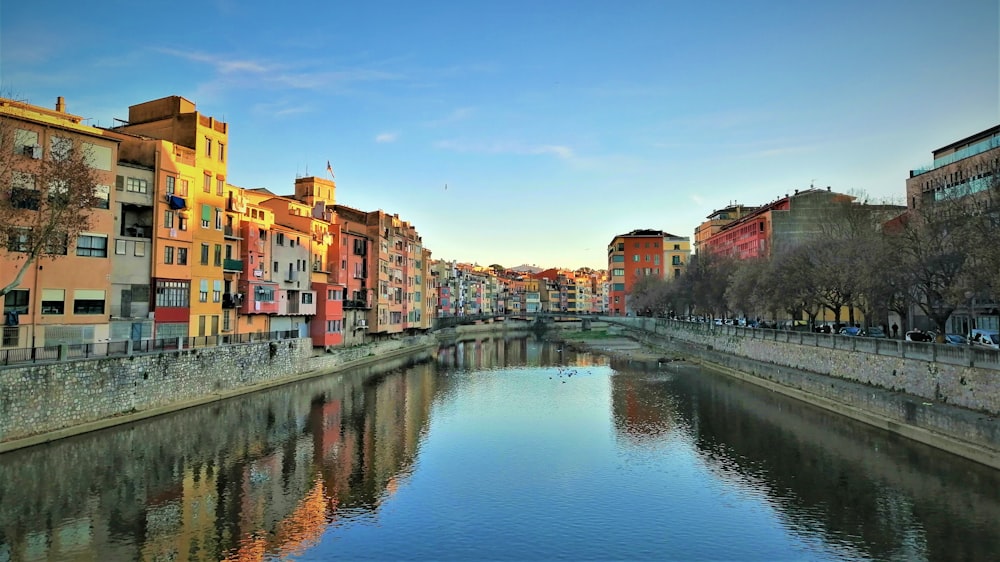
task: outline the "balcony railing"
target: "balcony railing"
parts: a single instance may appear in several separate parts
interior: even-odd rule
[[[223,271],[230,271],[243,272],[243,260],[236,260],[227,258],[223,260]]]

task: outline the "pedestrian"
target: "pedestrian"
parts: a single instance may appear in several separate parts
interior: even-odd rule
[[[893,338],[898,338],[898,332],[899,328],[897,324],[894,322],[892,326],[892,330]]]

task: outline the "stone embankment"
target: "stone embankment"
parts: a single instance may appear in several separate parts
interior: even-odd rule
[[[454,340],[479,333],[527,331],[526,323],[509,323],[453,327],[445,333],[403,337],[347,348],[336,349],[328,354],[314,349],[309,338],[185,349],[155,354],[122,356],[21,365],[0,369],[0,453],[11,450],[163,414],[313,377],[331,375],[355,367],[380,363],[397,357],[431,358],[435,353],[442,338]]]
[[[1000,421],[995,410],[986,409],[999,403],[1000,379],[995,372],[907,358],[888,358],[865,353],[718,334],[705,333],[673,327],[647,319],[608,319],[622,330],[621,335],[634,340],[631,348],[621,343],[609,344],[604,338],[573,340],[575,344],[597,351],[622,352],[635,359],[682,355],[715,370],[796,398],[869,424],[996,468],[1000,468]]]

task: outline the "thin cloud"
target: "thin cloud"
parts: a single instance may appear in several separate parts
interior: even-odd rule
[[[378,134],[375,138],[375,143],[390,143],[394,142],[399,138],[399,134],[395,132],[389,132]]]
[[[501,142],[491,143],[473,143],[451,140],[444,140],[433,143],[436,148],[458,152],[469,153],[492,154],[535,155],[553,155],[563,159],[572,159],[575,155],[572,148],[562,145],[527,145],[519,143],[505,143]]]
[[[240,87],[251,85],[257,87],[268,86],[288,89],[309,90],[322,89],[328,92],[335,90],[343,91],[350,84],[378,81],[397,80],[404,78],[400,74],[368,68],[349,68],[332,71],[328,70],[315,71],[301,68],[307,66],[299,60],[295,63],[237,58],[229,58],[197,51],[189,51],[167,48],[155,48],[158,52],[212,67],[216,71],[215,87]]]
[[[454,110],[444,117],[439,119],[429,121],[425,123],[426,126],[431,127],[437,127],[464,121],[471,117],[475,112],[475,108],[469,107],[462,107]]]

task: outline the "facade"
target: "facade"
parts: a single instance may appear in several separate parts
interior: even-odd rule
[[[153,337],[153,322],[151,317],[150,284],[154,251],[152,242],[155,181],[155,168],[119,161],[115,186],[114,231],[110,299],[110,337],[111,341],[148,339]]]
[[[16,207],[20,209],[14,224],[1,225],[8,230],[8,246],[0,250],[0,287],[13,282],[26,259],[26,253],[47,201],[59,194],[52,185],[41,185],[37,178],[42,160],[64,158],[68,150],[84,150],[90,167],[97,173],[99,205],[90,212],[91,226],[75,239],[50,247],[49,252],[29,264],[18,284],[4,298],[3,347],[34,347],[46,345],[93,343],[111,339],[110,324],[113,263],[109,249],[115,245],[115,212],[119,204],[114,189],[121,136],[108,131],[83,124],[83,118],[67,113],[64,100],[60,96],[54,110],[0,98],[0,132],[9,155],[10,190],[3,195],[17,198]]]
[[[640,229],[616,236],[608,246],[608,270],[610,287],[607,314],[622,316],[636,313],[629,307],[628,296],[634,283],[639,277],[652,275],[664,279],[673,279],[681,276],[688,265],[691,250],[689,238],[677,236],[660,230]]]
[[[920,169],[911,170],[906,182],[907,204],[908,209],[915,209],[949,199],[971,195],[987,190],[994,180],[993,176],[998,167],[1000,156],[1000,124],[932,151],[933,163]]]
[[[990,190],[995,187],[1000,178],[1000,124],[956,141],[932,151],[933,164],[910,171],[906,184],[907,207],[910,212],[934,213],[936,206],[948,201],[977,203],[990,196]],[[1000,326],[1000,303],[982,295],[970,294],[965,302],[958,307],[948,320],[947,329],[949,333],[968,335],[972,327],[996,331]],[[988,209],[995,205],[995,201],[986,200],[983,206]],[[911,313],[911,317],[920,316],[916,310]],[[995,244],[995,240],[989,239],[986,243]]]
[[[227,245],[224,230],[225,222],[228,127],[226,123],[198,112],[194,103],[178,95],[129,106],[128,122],[114,130],[130,134],[131,138],[123,143],[123,159],[154,167],[157,195],[154,199],[153,277],[154,297],[153,308],[157,337],[216,336],[222,333],[222,298],[224,282],[223,257]]]
[[[702,222],[695,230],[695,253],[699,252],[703,243],[720,231],[726,226],[735,221],[757,210],[757,207],[749,207],[738,204],[734,204],[722,209],[716,210],[711,214],[706,217],[706,221]]]

